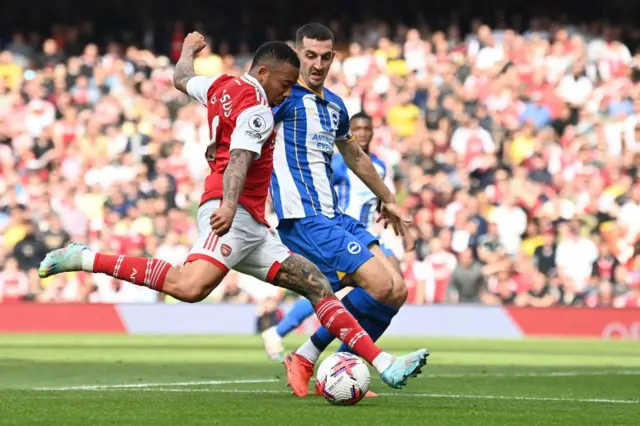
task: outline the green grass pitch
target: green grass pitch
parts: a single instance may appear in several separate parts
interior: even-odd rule
[[[386,350],[400,354],[426,345],[432,354],[422,376],[410,382],[404,390],[396,391],[387,388],[372,371],[372,389],[382,396],[365,400],[354,407],[333,407],[320,397],[296,398],[289,393],[284,381],[282,365],[266,360],[259,338],[252,337],[68,336],[5,336],[0,336],[0,425],[177,425],[484,425],[640,425],[640,343],[556,340],[507,340],[388,339],[381,341]],[[301,341],[297,338],[289,338],[286,345],[294,347]]]

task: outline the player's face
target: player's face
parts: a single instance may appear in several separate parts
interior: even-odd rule
[[[322,41],[308,38],[303,38],[302,44],[298,46],[297,51],[301,62],[300,77],[307,86],[313,89],[318,89],[322,87],[330,69],[335,53],[332,42],[329,40]]]
[[[350,124],[352,134],[353,134],[357,142],[365,153],[369,153],[369,146],[373,137],[373,126],[371,120],[366,119],[362,118],[357,118],[352,120]]]
[[[276,106],[281,104],[291,93],[292,88],[298,80],[299,73],[299,69],[288,63],[278,63],[269,67],[263,66],[258,70],[258,78],[264,89],[271,107]]]

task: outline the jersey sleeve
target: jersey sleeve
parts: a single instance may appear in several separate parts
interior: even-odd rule
[[[338,127],[335,138],[336,142],[351,142],[355,140],[350,129],[350,122],[346,107],[341,101],[340,106],[341,108],[339,118]]]
[[[213,83],[217,78],[215,77],[195,76],[188,80],[186,88],[189,96],[201,103],[203,105],[207,105],[208,101],[208,93],[209,89]]]
[[[256,153],[256,159],[260,157],[263,144],[268,140],[272,133],[274,128],[274,118],[271,109],[261,104],[248,107],[240,112],[236,119],[234,128],[230,138],[230,151],[237,149],[247,150]]]

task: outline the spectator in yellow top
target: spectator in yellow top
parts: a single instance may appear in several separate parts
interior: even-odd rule
[[[223,62],[220,56],[212,52],[210,46],[209,42],[202,51],[198,55],[194,62],[194,69],[196,74],[206,76],[217,76],[223,73]]]
[[[529,121],[525,122],[521,131],[514,139],[511,144],[510,151],[511,157],[515,165],[519,165],[533,154],[535,133],[535,126]]]
[[[390,108],[387,113],[387,122],[396,135],[400,138],[404,138],[412,136],[416,132],[418,121],[420,117],[420,110],[416,105],[412,103],[412,95],[407,91],[403,91],[398,94],[398,103]]]
[[[0,54],[0,79],[7,78],[7,85],[11,90],[15,90],[19,85],[22,79],[22,68],[17,64],[13,62],[13,56],[11,52],[7,51],[2,51]]]

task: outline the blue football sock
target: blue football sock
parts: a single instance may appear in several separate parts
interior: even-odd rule
[[[380,302],[361,288],[355,288],[341,300],[347,310],[352,314],[374,341],[380,337],[388,327],[391,321],[398,311],[397,309]],[[334,337],[324,327],[320,327],[310,339],[317,348],[322,351],[333,341]],[[351,352],[351,348],[344,344],[339,349],[339,351]]]
[[[276,326],[276,331],[280,337],[284,337],[297,328],[306,319],[314,313],[314,309],[312,304],[307,298],[301,298],[296,302],[292,308]]]

